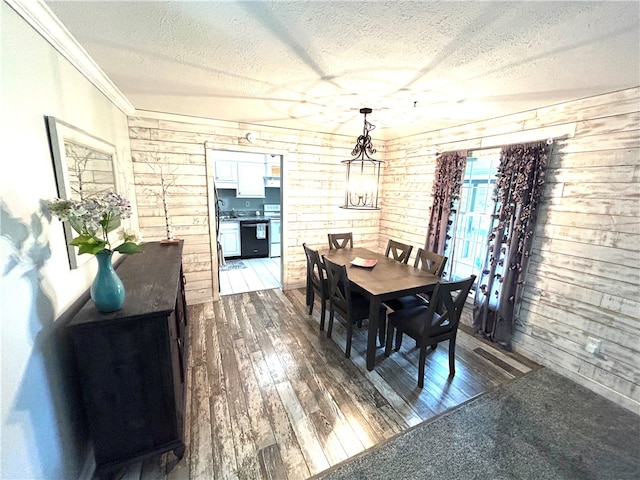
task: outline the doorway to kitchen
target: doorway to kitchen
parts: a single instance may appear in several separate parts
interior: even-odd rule
[[[282,287],[281,245],[281,222],[280,213],[281,199],[280,176],[282,156],[278,155],[212,150],[207,149],[207,160],[213,168],[215,199],[215,225],[218,260],[218,275],[219,295],[226,295]]]

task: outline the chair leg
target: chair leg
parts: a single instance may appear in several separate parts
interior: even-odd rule
[[[387,319],[386,310],[384,314],[385,315],[379,315],[378,322],[378,332],[380,344],[381,346],[385,345],[386,337],[387,323]]]
[[[311,302],[310,301],[310,297],[312,293],[312,287],[308,280],[307,282],[306,289],[306,305],[309,306]]]
[[[402,344],[402,339],[403,335],[402,331],[398,329],[397,331],[396,329],[395,342],[395,346],[394,350],[398,352]]]
[[[420,348],[419,361],[418,385],[419,389],[424,387],[424,373],[425,369],[426,355],[427,348],[428,347],[424,346]]]
[[[384,355],[387,357],[389,356],[392,350],[392,345],[394,332],[394,328],[393,324],[389,323],[387,329]]]
[[[333,324],[334,318],[334,313],[332,309],[330,312],[328,325],[327,330],[327,338],[331,338]]]
[[[310,293],[307,294],[307,304],[309,307],[309,309],[308,314],[311,315],[313,311],[313,309],[315,297],[313,289],[312,289]]]
[[[450,338],[449,351],[449,372],[450,370],[449,376],[452,377],[455,375],[455,349],[456,337],[455,335]]]
[[[352,331],[353,329],[352,322],[348,320],[347,323],[347,336],[346,341],[345,356],[346,358],[350,358],[350,354],[352,339]]]
[[[321,310],[320,329],[321,331],[324,330],[325,317],[326,313],[326,301],[321,299]]]

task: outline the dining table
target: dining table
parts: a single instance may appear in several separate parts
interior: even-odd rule
[[[319,254],[330,259],[333,263],[347,266],[347,274],[351,286],[369,300],[369,315],[366,360],[366,368],[370,371],[375,367],[377,346],[376,339],[379,327],[378,322],[378,313],[381,303],[387,300],[413,294],[432,292],[439,281],[440,277],[415,267],[397,261],[384,255],[365,248],[354,247],[338,249],[319,249]],[[373,266],[357,266],[359,265],[373,264]],[[380,337],[381,343],[384,344],[384,338]]]

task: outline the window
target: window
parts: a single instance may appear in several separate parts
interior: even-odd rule
[[[497,170],[500,160],[500,149],[492,149],[468,153],[460,196],[453,208],[457,213],[453,219],[453,224],[451,228],[452,238],[445,253],[449,257],[447,272],[450,280],[457,280],[466,278],[473,274],[479,278],[485,256],[488,236],[492,223],[492,216],[495,206],[495,201],[493,196]]]

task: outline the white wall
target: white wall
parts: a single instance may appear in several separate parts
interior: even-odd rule
[[[93,258],[78,270],[70,270],[62,227],[58,220],[49,220],[41,211],[40,200],[56,197],[56,185],[44,122],[44,115],[52,115],[116,146],[119,163],[118,187],[123,194],[132,196],[126,177],[130,175],[131,167],[126,115],[119,110],[3,1],[0,10],[1,53],[0,206],[0,272],[1,420],[1,478],[76,478],[87,455],[88,442],[81,413],[75,404],[77,396],[70,381],[67,352],[58,338],[60,323],[54,320],[88,288],[96,269]]]

